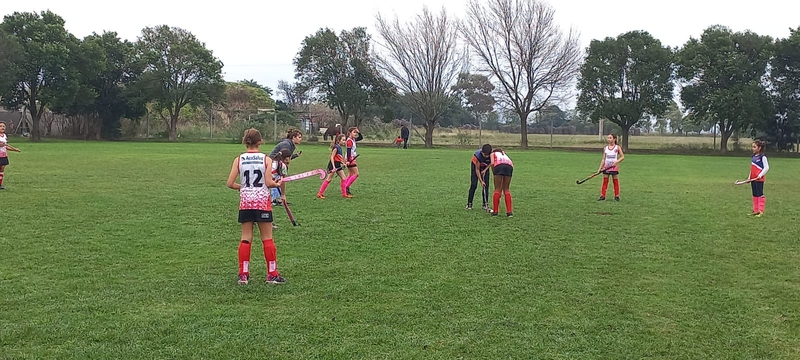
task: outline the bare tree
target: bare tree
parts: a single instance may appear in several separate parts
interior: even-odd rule
[[[292,111],[299,112],[307,112],[309,103],[311,99],[311,95],[309,87],[299,82],[291,83],[284,80],[280,80],[277,87],[279,96],[283,97],[287,105]]]
[[[453,94],[451,87],[465,64],[465,58],[458,46],[458,30],[457,21],[450,19],[443,7],[438,17],[431,12],[424,6],[422,13],[418,15],[414,21],[401,25],[397,17],[391,22],[379,15],[377,17],[377,30],[383,41],[381,45],[388,53],[384,56],[377,56],[378,66],[404,95],[399,98],[424,121],[423,125],[426,130],[424,138],[426,148],[433,146],[433,131],[438,121],[448,108]]]
[[[524,150],[528,148],[527,129],[527,120],[530,113],[538,111],[558,100],[558,96],[571,86],[579,70],[581,55],[577,34],[572,30],[565,36],[554,21],[554,10],[546,3],[540,0],[470,0],[467,12],[467,18],[462,27],[464,37],[470,47],[497,82],[500,95],[498,100],[507,108],[513,110],[519,117],[521,125],[521,145]]]

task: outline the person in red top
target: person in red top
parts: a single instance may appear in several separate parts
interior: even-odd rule
[[[320,199],[325,199],[324,193],[327,187],[333,178],[334,174],[338,175],[341,179],[341,188],[343,197],[347,197],[345,185],[346,183],[343,169],[343,148],[346,144],[345,135],[341,134],[335,135],[335,137],[331,145],[330,159],[327,167],[328,173],[320,188],[316,197]]]
[[[493,208],[491,214],[493,216],[497,216],[499,211],[499,205],[501,194],[504,196],[507,214],[508,217],[513,217],[512,204],[512,197],[509,189],[511,180],[513,173],[513,163],[509,157],[504,152],[502,148],[494,148],[490,156],[490,164],[494,177],[494,184],[495,190],[493,196]]]
[[[751,159],[750,173],[749,176],[752,191],[753,201],[753,216],[760,217],[764,214],[765,208],[765,201],[764,190],[765,176],[769,169],[769,164],[766,156],[764,156],[766,144],[763,140],[755,140],[752,144],[753,155]]]
[[[7,151],[21,152],[20,150],[12,146],[7,144],[7,136],[5,132],[6,128],[6,124],[4,122],[0,122],[0,191],[5,189],[3,186],[4,172],[5,168],[9,163],[7,155]]]
[[[352,195],[350,191],[350,187],[355,180],[359,177],[359,173],[355,158],[357,155],[357,141],[363,139],[358,128],[356,127],[351,127],[348,131],[348,138],[346,142],[346,155],[344,159],[344,162],[348,170],[348,176],[345,181],[345,193],[342,197],[352,198]]]
[[[249,284],[249,265],[254,226],[257,222],[261,236],[265,258],[268,270],[267,283],[276,284],[282,284],[286,282],[277,270],[277,256],[272,234],[271,222],[273,221],[269,189],[281,186],[281,180],[274,181],[270,175],[270,170],[272,166],[272,159],[260,151],[259,147],[262,143],[261,133],[257,130],[252,128],[245,131],[242,142],[246,147],[246,152],[241,154],[234,159],[227,182],[227,187],[239,191],[240,199],[238,221],[241,225],[241,240],[238,251],[239,272],[238,279],[238,284]],[[242,183],[236,183],[237,175]]]

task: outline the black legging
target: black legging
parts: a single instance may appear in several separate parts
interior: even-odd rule
[[[751,185],[752,193],[753,197],[763,197],[764,195],[764,182],[751,181]]]
[[[479,179],[475,172],[475,164],[471,162],[471,183],[468,195],[468,204],[472,204],[474,197],[474,195],[479,183]],[[489,172],[487,171],[483,176],[485,185],[484,189],[486,190],[482,192],[482,197],[483,205],[488,205],[489,191]]]
[[[404,137],[403,139],[402,137],[403,143],[403,148],[406,149],[407,149],[407,144],[409,139],[408,137]]]

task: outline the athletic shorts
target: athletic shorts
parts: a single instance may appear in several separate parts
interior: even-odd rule
[[[254,222],[273,222],[272,211],[252,210],[239,210],[238,221],[239,223]]]
[[[357,167],[357,164],[354,162],[350,163],[348,166],[347,164],[347,168],[353,168]]]
[[[329,161],[327,168],[328,171],[331,171],[335,169],[339,169],[343,168],[343,164],[340,162],[338,162],[338,161],[333,164]]]
[[[610,170],[603,171],[603,174],[608,175],[618,175],[619,173],[619,171],[611,170]]]
[[[511,177],[513,173],[513,166],[506,164],[499,164],[501,165],[496,165],[492,170],[494,175],[508,176]]]
[[[0,166],[2,166],[9,165],[9,161],[7,157],[0,157]]]

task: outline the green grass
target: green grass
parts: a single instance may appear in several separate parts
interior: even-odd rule
[[[276,209],[279,268],[289,283],[281,286],[263,285],[264,265],[260,242],[253,247],[252,284],[236,286],[236,254],[240,229],[236,221],[238,194],[224,185],[231,161],[244,147],[226,144],[57,142],[19,145],[23,153],[12,153],[0,202],[0,358],[152,359],[319,358],[356,359],[398,358],[689,359],[800,359],[800,246],[798,242],[800,160],[773,158],[766,185],[767,213],[762,219],[750,218],[750,187],[731,184],[747,174],[750,159],[629,154],[621,167],[622,202],[597,202],[600,178],[579,186],[574,181],[596,170],[600,154],[539,151],[509,151],[516,167],[511,187],[515,202],[515,218],[491,218],[479,210],[464,211],[471,150],[360,148],[361,178],[353,185],[354,199],[336,197],[337,182],[331,185],[326,201],[313,199],[320,182],[309,178],[290,184],[288,194],[300,226],[292,228],[283,209]],[[291,164],[291,174],[326,165],[326,148],[301,144],[304,155]]]

